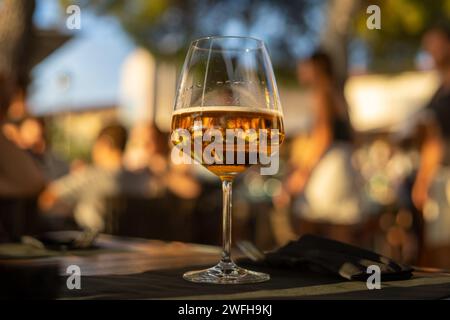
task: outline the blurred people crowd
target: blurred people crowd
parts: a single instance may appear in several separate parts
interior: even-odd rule
[[[313,117],[309,132],[295,137],[291,145],[289,168],[283,182],[282,192],[273,200],[278,212],[288,212],[292,217],[289,221],[296,234],[314,233],[361,245],[374,246],[379,232],[383,233],[384,248],[388,255],[410,263],[428,263],[432,265],[449,266],[448,253],[450,249],[450,193],[449,158],[450,88],[450,32],[446,27],[437,26],[428,30],[423,37],[423,48],[432,59],[440,78],[441,84],[429,103],[409,120],[408,125],[413,128],[405,140],[413,141],[412,147],[417,150],[419,155],[416,167],[403,177],[404,181],[391,191],[389,204],[374,206],[367,195],[361,173],[363,164],[357,165],[355,149],[362,149],[371,141],[355,141],[348,115],[344,96],[333,76],[333,68],[331,58],[323,52],[316,52],[308,59],[300,63],[298,69],[299,81],[309,88]],[[402,152],[403,144],[388,134],[381,138],[376,138],[374,145],[389,158],[396,152]],[[376,155],[369,155],[373,161]]]
[[[91,162],[87,164],[84,160],[74,159],[70,165],[53,152],[49,144],[45,127],[45,120],[26,115],[16,119],[5,119],[7,108],[3,107],[3,118],[0,135],[1,164],[0,171],[0,211],[11,212],[11,203],[19,204],[26,198],[37,198],[38,209],[41,213],[41,219],[48,230],[63,229],[65,224],[59,221],[73,220],[77,227],[93,237],[106,230],[106,222],[113,199],[119,197],[139,197],[148,199],[162,197],[168,192],[181,199],[191,199],[197,197],[201,190],[200,184],[194,179],[189,166],[174,166],[169,161],[169,148],[167,135],[160,131],[155,125],[148,123],[141,123],[132,128],[128,139],[128,129],[117,123],[108,124],[101,129],[91,148]],[[2,215],[0,221],[0,230],[3,240],[17,240],[17,234],[8,230],[11,222]],[[4,106],[9,106],[5,99]]]

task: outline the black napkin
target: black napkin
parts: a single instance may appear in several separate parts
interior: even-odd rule
[[[44,245],[46,249],[53,250],[58,250],[63,251],[67,250],[90,249],[98,249],[95,245],[95,240],[98,234],[85,231],[86,232],[71,230],[65,231],[59,231],[47,232],[36,237],[34,237]]]
[[[382,280],[398,280],[409,279],[412,275],[413,268],[395,262],[391,259],[361,248],[340,242],[312,235],[304,235],[296,241],[289,242],[288,244],[274,251],[267,253],[262,263],[271,267],[307,269],[318,272],[337,275],[349,280],[365,281],[373,273],[367,273],[367,268],[371,265],[376,265],[380,267]]]

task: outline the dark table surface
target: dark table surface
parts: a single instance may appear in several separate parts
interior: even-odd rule
[[[302,271],[256,267],[251,268],[271,274],[271,280],[265,283],[241,285],[211,285],[190,283],[182,279],[183,272],[212,265],[218,261],[220,254],[220,248],[195,244],[123,238],[102,235],[97,241],[98,249],[79,251],[58,252],[40,251],[29,257],[19,256],[12,258],[0,258],[0,265],[26,266],[55,265],[59,271],[59,288],[57,294],[58,299],[444,299],[450,296],[450,275],[443,273],[415,273],[411,280],[383,282],[381,290],[368,290],[365,282],[350,281],[337,277]],[[66,272],[70,265],[79,266],[81,273],[81,289],[68,290],[66,281],[69,276]]]

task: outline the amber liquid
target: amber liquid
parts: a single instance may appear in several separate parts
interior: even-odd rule
[[[195,130],[199,134],[198,124],[201,123],[201,131],[203,135],[209,129],[218,129],[226,138],[226,129],[240,129],[246,134],[245,138],[247,142],[251,141],[259,146],[259,130],[263,129],[267,129],[267,149],[264,151],[268,154],[272,153],[271,146],[281,144],[284,138],[283,118],[280,112],[263,109],[240,107],[228,107],[196,107],[183,109],[175,111],[172,118],[172,131],[179,129],[184,129],[188,131],[193,138]],[[199,162],[209,170],[218,176],[222,179],[231,179],[236,175],[244,171],[253,164],[249,160],[249,144],[246,142],[244,151],[245,157],[244,163],[237,163],[237,146],[231,146],[234,155],[234,163],[228,165],[225,160],[218,164],[208,164],[200,160]],[[194,154],[194,139],[191,139],[191,153],[188,155],[194,159],[199,160],[198,155]],[[278,129],[278,142],[274,138],[270,129]],[[222,151],[226,151],[231,147],[225,144],[225,138],[222,147]],[[204,149],[210,142],[203,142],[202,148]],[[182,142],[175,139],[172,143],[177,144]],[[196,130],[193,125],[197,125]]]

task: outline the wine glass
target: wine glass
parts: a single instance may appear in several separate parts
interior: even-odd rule
[[[202,38],[192,42],[185,60],[178,86],[172,120],[172,160],[176,162],[198,162],[221,179],[223,190],[223,248],[222,257],[218,264],[208,269],[188,272],[183,275],[184,279],[195,282],[228,284],[251,283],[266,281],[271,278],[268,274],[247,270],[236,265],[231,258],[232,182],[237,175],[253,165],[259,165],[262,174],[275,174],[278,167],[278,148],[284,139],[283,117],[276,83],[270,59],[263,41],[254,38],[244,37],[219,36]]]

